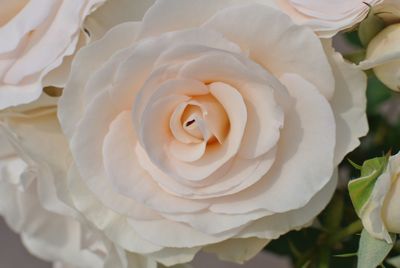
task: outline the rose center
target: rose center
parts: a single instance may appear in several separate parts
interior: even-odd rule
[[[226,113],[220,103],[211,95],[206,95],[202,96],[193,96],[187,101],[177,106],[170,120],[170,127],[174,137],[178,141],[187,144],[205,143],[210,144],[216,142],[222,143],[226,136],[229,130],[229,122]]]
[[[30,0],[0,0],[0,27],[4,26],[6,24],[16,16],[26,5],[29,1]]]

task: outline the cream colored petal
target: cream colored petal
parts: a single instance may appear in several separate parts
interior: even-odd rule
[[[191,248],[219,242],[223,241],[235,234],[225,234],[213,235],[213,236],[202,233],[184,224],[172,221],[166,220],[140,221],[128,219],[128,221],[131,227],[142,237],[150,242],[164,247],[183,248]],[[152,230],[168,230],[164,232],[155,232]]]
[[[314,86],[297,75],[287,74],[281,81],[288,89],[295,102],[293,109],[285,114],[285,126],[281,132],[281,142],[278,146],[278,150],[274,165],[268,173],[257,184],[231,197],[227,197],[217,201],[210,207],[212,211],[223,213],[243,213],[261,208],[276,212],[284,212],[302,207],[327,184],[333,172],[333,162],[336,139],[335,134],[335,121],[329,103],[317,90]]]
[[[3,78],[6,84],[16,84],[21,82],[23,78],[34,74],[41,71],[54,63],[58,59],[66,55],[70,55],[74,52],[79,36],[79,28],[82,21],[80,16],[83,8],[84,2],[68,1],[62,1],[58,8],[47,14],[47,20],[51,19],[51,14],[57,14],[49,25],[45,24],[31,32],[31,41],[25,49],[22,55],[19,56]],[[61,31],[64,35],[58,35]],[[42,5],[50,5],[48,3],[44,4]],[[58,66],[61,62],[59,60]],[[54,38],[56,36],[59,38]]]
[[[206,146],[207,146],[206,142],[207,141],[196,144],[190,144],[190,145],[179,142],[178,142],[174,140],[170,143],[169,149],[172,156],[181,161],[188,162],[193,162],[199,160],[204,154],[206,150]]]
[[[75,167],[71,167],[69,175],[69,185],[74,203],[77,209],[92,223],[100,230],[104,232],[107,237],[118,245],[127,250],[144,254],[158,251],[162,248],[158,246],[140,238],[136,232],[126,223],[126,218],[116,213],[105,206],[98,199],[87,187],[80,177]]]
[[[237,6],[223,9],[205,23],[203,27],[215,30],[223,34],[225,38],[239,45],[243,51],[248,51],[249,57],[268,70],[278,78],[285,73],[295,73],[313,83],[320,92],[327,98],[331,98],[334,92],[334,78],[320,41],[311,30],[294,24],[286,15],[278,11],[274,8],[263,5],[253,5]],[[269,25],[268,31],[265,31],[265,25]],[[302,53],[293,53],[294,51]]]
[[[219,197],[236,193],[254,184],[264,176],[274,162],[275,158],[276,150],[273,150],[267,154],[256,159],[242,159],[238,157],[229,161],[220,168],[220,169],[205,180],[196,184],[184,183],[177,181],[175,177],[171,177],[160,170],[157,166],[152,163],[141,146],[137,146],[136,151],[137,155],[142,167],[148,171],[154,179],[158,181],[159,185],[166,191],[170,193],[184,198],[197,199],[206,199],[215,197]]]
[[[368,123],[366,115],[366,106],[367,102],[366,95],[367,79],[365,74],[356,68],[356,66],[345,61],[339,53],[335,52],[329,42],[325,42],[324,46],[329,56],[334,74],[336,78],[335,91],[333,98],[330,102],[336,119],[336,131],[337,135],[336,139],[335,160],[334,158],[335,164],[339,164],[344,159],[345,155],[357,147],[360,143],[359,138],[366,135],[368,131]]]
[[[109,110],[103,109],[111,102],[109,92],[104,92],[97,95],[92,104],[88,109],[88,116],[84,118],[80,123],[71,142],[70,146],[75,162],[78,166],[79,172],[91,191],[93,191],[99,199],[111,209],[124,215],[130,215],[135,216],[138,204],[127,198],[119,194],[114,190],[111,182],[108,178],[104,168],[102,150],[104,139],[108,131],[109,125],[119,113],[117,106]],[[96,120],[101,117],[103,120]]]
[[[194,202],[194,201],[177,198],[166,193],[155,184],[153,178],[139,165],[137,157],[135,153],[135,148],[137,141],[134,131],[131,126],[131,118],[129,112],[124,112],[118,116],[116,120],[110,125],[110,131],[105,138],[103,150],[105,168],[110,181],[116,188],[119,192],[136,201],[155,210],[168,213],[193,213],[207,207],[207,203]]]
[[[275,146],[279,138],[279,133],[280,129],[283,125],[284,117],[281,105],[285,107],[286,103],[281,103],[281,98],[276,98],[277,94],[285,95],[286,90],[282,84],[274,77],[265,70],[242,55],[233,55],[230,53],[224,53],[220,51],[211,51],[202,56],[185,63],[180,71],[180,75],[205,82],[212,81],[217,81],[226,83],[232,85],[241,95],[246,105],[248,120],[246,127],[239,154],[243,157],[251,159],[258,157],[267,152]]]
[[[336,2],[332,6],[332,2],[326,0],[320,1],[306,0],[308,1],[290,0],[276,0],[281,9],[293,19],[296,23],[308,26],[312,29],[322,38],[330,38],[342,30],[349,29],[361,21],[367,16],[369,9],[368,5],[373,6],[377,4],[383,0],[369,0],[367,1],[355,0]]]
[[[192,248],[165,248],[158,252],[153,253],[148,255],[148,257],[155,260],[160,263],[169,267],[172,265],[174,265],[178,264],[185,263],[192,261],[195,255],[201,248],[202,247],[194,247]],[[175,267],[178,268],[180,267]],[[186,267],[189,268],[191,267]]]
[[[188,102],[185,102],[178,105],[172,114],[170,120],[170,129],[176,140],[179,142],[187,144],[192,143],[197,143],[201,142],[201,139],[199,139],[189,134],[184,128],[181,121],[182,116],[185,110],[189,104]]]
[[[259,210],[251,213],[231,215],[227,214],[220,214],[208,211],[202,211],[194,213],[188,214],[169,214],[163,213],[162,215],[167,219],[176,222],[184,223],[189,225],[195,229],[201,232],[206,234],[213,235],[224,233],[232,233],[234,234],[245,227],[245,225],[264,217],[272,214],[274,214],[264,210]]]
[[[248,238],[244,239],[230,239],[220,243],[211,245],[204,248],[204,251],[217,254],[218,258],[224,261],[229,261],[238,263],[243,264],[244,262],[249,260],[258,254],[269,242],[269,240],[256,238]]]
[[[305,206],[288,212],[275,214],[256,221],[243,230],[238,236],[244,238],[257,237],[263,239],[276,239],[280,236],[292,230],[298,230],[309,225],[314,219],[325,207],[329,203],[337,185],[337,174],[335,174],[330,180]]]
[[[144,16],[142,30],[140,35],[140,39],[151,36],[156,36],[163,33],[185,29],[194,28],[200,25],[212,16],[217,11],[234,2],[230,0],[218,0],[220,1],[205,0],[200,2],[195,0],[159,0],[152,6]],[[170,12],[165,12],[166,9]]]
[[[17,47],[22,37],[43,23],[54,10],[57,9],[57,2],[52,1],[48,0],[38,0],[34,1],[29,1],[25,7],[8,23],[0,28],[0,35],[3,39],[8,41],[6,42],[2,42],[0,45],[0,53],[6,53],[11,51]],[[37,5],[43,6],[44,7],[37,11]]]
[[[225,84],[219,84],[215,83],[210,85],[210,91],[224,107],[229,117],[231,126],[229,136],[220,149],[218,145],[207,149],[207,153],[195,163],[188,164],[168,158],[163,152],[162,144],[168,143],[168,137],[157,134],[168,126],[152,125],[156,118],[148,118],[152,115],[157,116],[163,111],[167,113],[172,109],[160,104],[162,99],[152,104],[152,106],[157,107],[158,111],[146,112],[142,113],[148,117],[142,119],[142,133],[144,148],[153,163],[165,173],[174,178],[191,181],[200,181],[214,172],[227,161],[234,156],[240,146],[240,142],[243,134],[246,122],[246,110],[242,99],[238,92],[233,88]],[[158,131],[154,131],[154,127],[159,127]],[[185,102],[184,98],[179,102]],[[179,104],[178,99],[175,107]],[[168,187],[168,185],[163,186]]]
[[[115,28],[107,34],[101,42],[97,42],[82,49],[78,53],[72,66],[72,70],[68,84],[64,90],[59,105],[59,110],[58,115],[65,134],[70,139],[81,117],[86,105],[90,100],[83,99],[84,89],[90,75],[96,70],[97,70],[118,50],[128,46],[132,43],[135,38],[135,24],[122,24]]]
[[[84,24],[84,28],[88,30],[91,43],[103,37],[106,32],[117,25],[125,22],[132,21],[141,21],[144,15],[147,10],[156,0],[108,0],[100,7],[94,12],[87,17]]]

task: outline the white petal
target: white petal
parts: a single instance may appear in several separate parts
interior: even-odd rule
[[[58,115],[64,132],[70,139],[81,117],[88,100],[84,100],[83,96],[84,90],[87,80],[91,73],[98,69],[118,50],[128,46],[132,43],[135,37],[135,24],[122,24],[109,32],[101,42],[94,43],[79,51],[72,66],[72,72],[67,87],[63,90],[63,95],[60,99]]]
[[[90,35],[90,41],[92,42],[99,39],[109,30],[119,24],[130,21],[141,21],[144,15],[147,10],[156,0],[109,0],[89,16],[85,19],[84,27],[89,31]],[[114,14],[118,14],[117,16]]]
[[[76,208],[92,223],[99,229],[103,231],[110,239],[120,246],[128,250],[144,254],[157,251],[162,248],[158,246],[140,238],[136,232],[126,223],[126,218],[116,213],[103,205],[90,191],[81,179],[75,167],[72,167],[70,171],[69,177],[71,193]]]
[[[368,130],[368,123],[366,115],[366,94],[367,80],[365,74],[350,63],[346,62],[340,54],[334,51],[330,44],[324,44],[330,59],[333,71],[336,78],[335,92],[333,97],[330,102],[336,119],[336,127],[337,139],[335,154],[335,164],[339,164],[347,153],[348,153],[357,147],[360,143],[359,138],[367,134]]]
[[[204,248],[204,251],[216,254],[219,259],[226,261],[230,261],[242,264],[246,261],[252,258],[264,248],[269,242],[269,240],[256,238],[247,238],[245,239],[230,239],[220,243],[211,245]]]
[[[217,202],[210,207],[212,211],[223,213],[243,213],[263,208],[270,211],[279,212],[284,212],[304,206],[329,181],[333,171],[333,161],[336,138],[335,137],[335,121],[329,103],[317,90],[314,86],[297,75],[286,74],[281,81],[287,87],[295,102],[293,110],[285,114],[285,126],[282,130],[277,156],[274,165],[259,183],[231,197],[221,198],[221,203]]]
[[[135,153],[135,148],[137,141],[134,131],[131,126],[131,121],[130,112],[124,112],[117,117],[110,127],[110,131],[105,138],[103,153],[105,167],[107,174],[110,179],[110,183],[114,184],[118,191],[130,198],[137,201],[158,211],[170,213],[191,213],[206,208],[208,204],[177,198],[166,193],[155,184],[153,178],[139,165],[137,157]]]
[[[223,34],[225,38],[235,43],[239,44],[243,51],[248,51],[249,57],[271,72],[278,78],[285,73],[295,73],[304,78],[312,82],[321,93],[329,99],[334,94],[334,78],[332,75],[331,69],[323,51],[320,40],[316,37],[312,31],[304,27],[295,25],[287,16],[274,8],[263,5],[254,5],[236,6],[222,10],[204,24],[205,28],[215,30]],[[268,31],[265,31],[265,25],[268,25]]]
[[[330,180],[305,206],[288,212],[275,214],[256,221],[243,230],[238,236],[243,238],[256,237],[263,239],[276,239],[280,236],[292,230],[302,228],[310,224],[314,219],[325,207],[329,203],[337,185],[337,173]]]
[[[192,28],[199,26],[217,11],[225,7],[233,1],[227,0],[214,1],[206,0],[200,2],[195,0],[159,0],[148,10],[143,19],[143,24],[140,38],[143,38],[151,36],[156,36],[163,33]],[[164,11],[168,9],[168,13]]]

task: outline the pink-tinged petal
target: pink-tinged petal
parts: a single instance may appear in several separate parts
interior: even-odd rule
[[[291,74],[285,74],[281,81],[288,89],[295,102],[293,109],[285,114],[285,126],[282,131],[275,164],[260,182],[233,196],[224,198],[216,202],[210,207],[211,211],[222,213],[244,213],[258,209],[264,209],[276,212],[284,212],[302,207],[327,184],[333,173],[333,162],[336,139],[334,118],[328,101],[317,90],[313,85],[297,75]]]
[[[196,183],[196,182],[189,183],[188,181],[179,181],[174,177],[170,177],[151,162],[146,153],[141,146],[137,146],[136,149],[137,156],[142,167],[147,170],[163,189],[171,194],[185,198],[194,199],[206,199],[234,194],[254,184],[266,174],[274,162],[276,150],[274,150],[256,159],[250,159],[252,160],[237,158],[233,159],[223,165],[220,169],[205,180]]]
[[[169,150],[172,156],[181,161],[188,162],[193,162],[199,160],[204,154],[205,153],[207,144],[206,142],[207,141],[196,144],[185,144],[174,140],[170,143],[169,148]]]
[[[185,130],[181,121],[181,119],[185,110],[189,104],[187,103],[189,102],[185,102],[178,105],[172,114],[171,118],[170,119],[170,129],[176,140],[178,142],[186,144],[193,143],[200,143],[202,139],[199,139],[190,134]]]
[[[181,76],[199,80],[204,82],[217,81],[224,82],[233,86],[242,96],[246,105],[248,120],[240,151],[239,154],[247,159],[255,158],[267,152],[275,146],[279,138],[280,129],[283,125],[284,117],[282,108],[286,106],[286,102],[287,96],[276,98],[280,95],[287,95],[286,90],[280,82],[265,70],[261,70],[260,66],[250,61],[242,55],[236,55],[228,52],[216,51],[211,51],[185,63],[180,72]]]
[[[253,5],[237,6],[223,9],[205,23],[203,27],[208,29],[212,29],[223,34],[225,38],[239,45],[243,51],[248,51],[249,57],[278,77],[286,73],[294,73],[312,82],[321,93],[327,98],[331,98],[334,92],[334,78],[332,74],[331,68],[325,55],[320,41],[310,29],[296,25],[284,14],[271,7],[264,5]],[[265,25],[268,25],[268,31],[265,30]],[[292,53],[295,51],[299,53]]]
[[[118,116],[110,126],[110,131],[105,137],[103,150],[104,164],[110,182],[115,186],[117,191],[131,199],[160,212],[173,213],[191,213],[207,208],[208,204],[177,198],[166,193],[156,184],[151,176],[139,165],[135,150],[137,139],[134,131],[132,127],[131,117],[129,112],[123,112]]]

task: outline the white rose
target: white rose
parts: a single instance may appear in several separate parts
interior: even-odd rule
[[[400,41],[400,24],[398,23],[400,18],[400,2],[393,0],[385,0],[383,3],[375,7],[372,11],[380,18],[384,21],[387,26],[374,37],[368,45],[367,50],[366,57],[364,61],[360,63],[360,67],[365,70],[372,69],[379,80],[389,88],[396,91],[400,91],[400,74],[399,70],[400,64],[400,51],[399,47]]]
[[[56,115],[55,100],[42,96],[39,100],[28,105],[7,109],[0,114],[0,214],[14,231],[20,234],[23,243],[32,254],[47,261],[55,262],[55,267],[96,268],[102,267],[109,268],[136,267],[157,268],[155,263],[133,254],[127,253],[117,247],[95,228],[85,222],[73,206],[67,191],[67,166],[68,148],[64,137],[60,129]]]
[[[13,0],[9,1],[1,1],[0,7],[0,109],[30,102],[38,98],[42,91],[42,87],[47,85],[62,86],[68,74],[68,64],[61,65],[65,57],[73,54],[77,45],[80,34],[80,27],[85,17],[104,0]]]
[[[390,157],[387,163],[381,166],[374,160],[369,160],[373,164],[369,164],[368,172],[365,172],[364,176],[350,182],[349,187],[352,197],[353,202],[366,230],[374,237],[378,239],[384,239],[389,243],[393,242],[389,233],[400,233],[400,158],[400,153]],[[372,186],[371,192],[366,190]]]
[[[361,63],[361,67],[365,69],[373,68],[373,70],[378,79],[388,87],[393,90],[400,91],[400,51],[399,47],[400,43],[400,24],[394,24],[387,27],[376,36],[372,40],[369,44],[367,49],[366,60]]]
[[[201,249],[217,253],[221,258],[242,262],[260,251],[269,240],[309,224],[328,202],[335,188],[334,168],[346,154],[359,144],[358,138],[366,133],[365,99],[366,77],[347,62],[326,43],[325,52],[318,38],[308,28],[295,25],[285,14],[272,6],[255,4],[250,1],[243,5],[232,1],[162,0],[156,2],[145,15],[143,21],[122,24],[112,29],[104,38],[81,50],[74,61],[70,79],[60,100],[59,117],[70,146],[75,165],[71,169],[71,196],[76,207],[114,242],[128,251],[143,254],[166,265],[187,262]]]
[[[352,27],[364,19],[367,15],[371,6],[375,6],[384,0],[339,0],[334,1],[330,0],[275,0],[283,11],[289,15],[292,19],[298,23],[311,27],[320,37],[327,38],[334,36],[338,32]],[[259,2],[267,1],[269,0],[259,0]]]
[[[382,209],[382,219],[386,228],[389,232],[396,233],[400,234],[400,172],[400,154],[391,157],[389,161],[389,165],[384,174],[381,175],[379,179],[383,180],[387,180],[388,183],[390,183],[390,190],[386,193]]]

